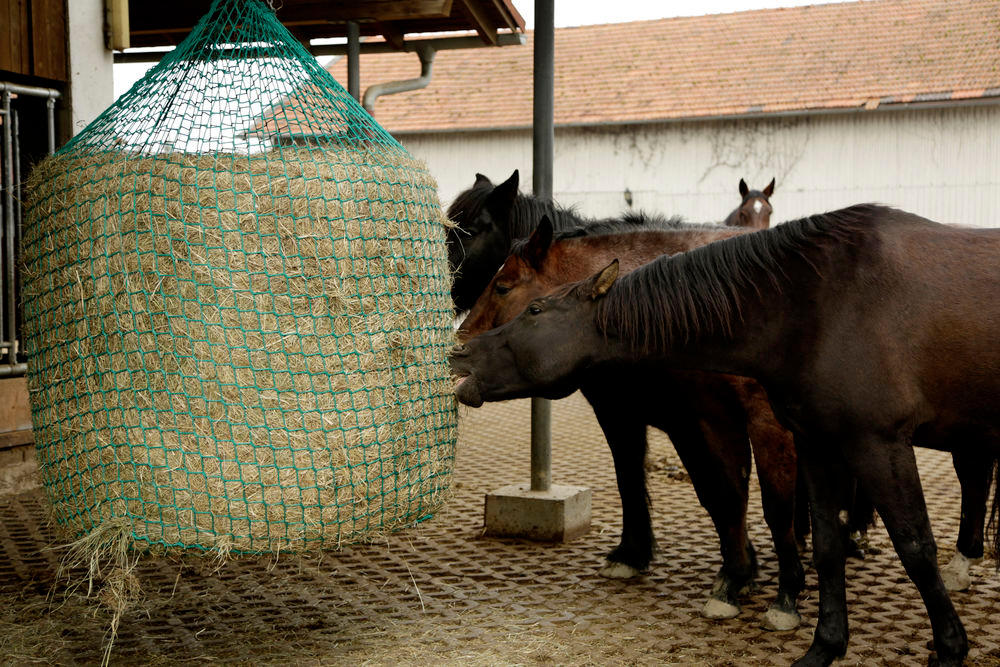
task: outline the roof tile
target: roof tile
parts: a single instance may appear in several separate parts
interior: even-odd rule
[[[869,0],[855,2],[557,29],[555,36],[555,121],[557,125],[624,123],[802,110],[871,107],[913,100],[954,100],[1000,95],[1000,10],[997,0]],[[391,132],[434,131],[530,127],[532,119],[532,33],[526,46],[438,52],[430,85],[426,89],[379,98],[374,109],[377,120]],[[361,56],[361,86],[419,76],[419,63],[413,54],[381,54]],[[329,68],[338,80],[346,82],[346,64],[342,58]]]

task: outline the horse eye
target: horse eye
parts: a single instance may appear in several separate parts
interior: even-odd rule
[[[533,315],[536,315],[542,312],[542,308],[537,304],[532,303],[528,308],[528,312]]]
[[[496,294],[502,296],[507,295],[511,291],[511,287],[503,285],[495,285],[494,290]]]

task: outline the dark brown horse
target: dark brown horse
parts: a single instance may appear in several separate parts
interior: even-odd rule
[[[620,258],[622,271],[628,271],[660,255],[681,252],[749,230],[735,229],[724,230],[714,225],[694,225],[673,221],[656,229],[642,229],[624,221],[618,229],[606,220],[603,225],[564,230],[553,239],[552,225],[542,225],[530,238],[514,242],[512,253],[471,309],[458,332],[461,340],[504,324],[521,312],[531,299],[545,294],[566,283],[581,279],[616,257]],[[971,584],[970,565],[983,559],[986,510],[993,471],[991,466],[965,454],[955,454],[954,462],[961,485],[960,529],[954,556],[942,569],[942,577],[948,589],[954,591],[967,590]],[[611,558],[612,566],[604,570],[605,575],[617,572],[626,574],[644,569],[651,559],[652,542],[625,535],[621,541],[635,548],[620,547]],[[873,509],[864,493],[859,493],[850,507],[848,528],[851,553],[863,555],[867,529],[873,520]],[[744,412],[759,413],[760,429],[770,433],[771,410],[768,405],[755,412],[745,405],[736,413],[739,420]],[[808,503],[796,503],[796,534],[799,538],[807,532],[808,518],[801,519],[801,512],[808,512]],[[623,485],[634,492],[622,496],[624,513],[630,513],[629,497],[645,501],[631,480]],[[644,503],[641,512],[635,511],[636,520],[624,520],[624,525],[645,527],[643,517],[649,517]],[[791,617],[782,618],[776,611],[767,622],[770,627],[782,627],[791,622]],[[768,521],[776,535],[786,535],[779,518]],[[770,446],[769,442],[758,437],[761,446]],[[780,561],[783,545],[777,541]],[[712,437],[710,443],[722,443],[721,439]],[[796,495],[804,499],[806,495],[801,489]],[[781,591],[778,600],[789,599]],[[779,604],[778,610],[787,610],[788,606]],[[609,439],[612,450],[620,449]],[[621,563],[625,568],[615,568],[614,563]],[[740,558],[730,558],[728,562],[739,562]],[[779,488],[775,483],[768,481],[773,489]],[[636,475],[625,475],[633,481]],[[706,406],[713,401],[706,397]]]
[[[739,613],[738,594],[755,576],[756,557],[747,533],[748,473],[751,467],[751,447],[756,460],[765,517],[771,531],[779,563],[779,591],[763,622],[770,629],[789,630],[800,622],[795,603],[804,581],[793,524],[796,484],[794,445],[791,434],[776,422],[762,387],[750,379],[714,374],[672,371],[653,364],[635,367],[631,364],[594,370],[581,384],[582,392],[592,406],[612,451],[622,506],[623,528],[620,544],[609,554],[602,576],[621,578],[634,576],[649,566],[655,545],[650,519],[644,462],[647,449],[646,425],[666,431],[689,474],[699,499],[712,518],[719,535],[723,563],[703,613],[712,618],[729,618]],[[676,224],[672,229],[634,231],[630,224],[618,233],[565,232],[554,238],[549,218],[544,218],[528,241],[515,243],[513,251],[466,317],[458,333],[462,340],[504,323],[520,313],[530,300],[568,282],[584,278],[619,256],[628,271],[664,253],[684,252],[713,241],[742,234],[749,230],[707,225]]]
[[[845,653],[848,639],[844,552],[839,516],[853,475],[879,512],[903,566],[921,594],[929,616],[939,664],[960,665],[969,651],[967,636],[942,580],[912,447],[934,447],[995,465],[1000,453],[1000,305],[1000,230],[977,230],[940,225],[911,214],[874,205],[861,205],[725,240],[672,257],[658,259],[618,279],[617,262],[588,279],[531,302],[517,319],[472,339],[454,353],[453,368],[465,378],[456,386],[456,396],[466,405],[533,394],[558,398],[574,390],[592,369],[606,363],[655,361],[675,367],[737,374],[760,380],[780,421],[795,434],[798,462],[809,487],[813,528],[814,563],[820,580],[819,618],[812,645],[798,665],[826,665]]]
[[[773,193],[775,182],[774,178],[763,190],[751,190],[741,177],[739,184],[739,191],[741,198],[741,204],[728,215],[724,221],[725,225],[730,226],[747,227],[753,229],[764,229],[769,228],[772,209],[769,199]]]
[[[450,267],[453,276],[452,297],[457,312],[468,311],[507,256],[513,243],[530,235],[543,215],[547,215],[556,230],[584,227],[600,228],[607,225],[616,227],[624,223],[640,227],[672,224],[676,220],[638,213],[626,213],[620,218],[596,219],[580,216],[573,209],[518,192],[519,174],[517,170],[502,184],[494,185],[485,175],[477,174],[474,185],[456,196],[448,211],[448,217],[455,224],[445,230]]]

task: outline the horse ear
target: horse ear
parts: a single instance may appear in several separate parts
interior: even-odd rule
[[[739,182],[739,192],[741,196],[745,198],[749,191],[749,189],[744,179],[742,177]]]
[[[591,280],[591,299],[596,300],[604,296],[617,279],[619,272],[619,260],[616,258],[606,267],[594,276]]]
[[[475,180],[474,187],[485,185],[493,185],[489,178],[482,174],[477,172],[475,176]]]
[[[774,189],[775,184],[775,180],[773,177],[769,183],[762,191],[765,196],[769,198],[772,194]]]
[[[553,226],[548,215],[544,215],[526,243],[524,251],[524,256],[534,268],[538,269],[545,257],[551,245],[553,238]]]
[[[512,209],[518,193],[518,185],[519,175],[516,169],[510,178],[495,187],[491,193],[487,196],[487,205],[491,213],[504,217],[508,216]]]

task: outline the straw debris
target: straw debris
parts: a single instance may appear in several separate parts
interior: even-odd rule
[[[78,536],[109,522],[126,520],[132,540],[162,547],[190,546],[223,552],[310,551],[368,538],[430,515],[442,502],[454,461],[455,410],[446,355],[453,338],[442,216],[433,180],[422,165],[404,153],[302,148],[251,155],[162,154],[143,156],[103,150],[51,157],[33,171],[22,250],[22,294],[34,422],[42,477],[59,523]]]

